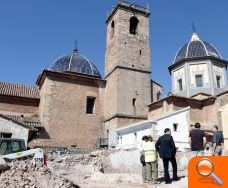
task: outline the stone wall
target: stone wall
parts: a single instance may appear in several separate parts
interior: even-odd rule
[[[178,107],[173,105],[175,104],[165,101],[167,100],[162,100],[164,101],[161,101],[157,104],[153,106],[155,107],[150,107],[150,109],[148,113],[148,119],[151,120],[155,119],[168,114],[173,112],[176,111],[180,110],[184,108],[184,106],[182,107]]]
[[[117,95],[117,114],[122,114],[132,116],[142,116],[147,117],[148,110],[148,106],[151,102],[150,78],[150,74],[147,74],[139,72],[128,70],[118,69],[117,72],[118,76],[117,87],[118,94]],[[133,97],[135,100],[135,104],[133,104]],[[130,78],[131,79],[126,79],[126,78]]]
[[[220,109],[222,107],[223,107],[228,104],[228,92],[225,92],[225,93],[217,97],[216,103],[217,109]],[[217,114],[218,116],[218,124],[221,129],[222,129],[222,117],[221,112],[222,111],[218,110]]]
[[[147,105],[149,105],[151,101],[150,67],[150,58],[149,35],[149,19],[145,16],[138,14],[135,15],[139,21],[137,28],[137,34],[133,35],[129,33],[130,28],[130,19],[133,15],[131,11],[119,9],[118,10],[107,24],[107,44],[106,51],[105,74],[105,78],[107,82],[105,93],[105,118],[107,119],[117,114],[133,116],[147,116],[148,109]],[[135,105],[132,105],[134,97],[135,99]],[[114,28],[111,26],[114,21]]]
[[[115,129],[119,127],[124,126],[143,120],[147,119],[148,110],[148,106],[151,102],[151,91],[150,68],[150,56],[149,33],[149,20],[148,15],[132,11],[132,9],[128,7],[118,7],[115,12],[108,18],[107,27],[106,53],[105,62],[105,79],[107,82],[105,92],[105,134],[107,134],[109,138],[109,144],[113,143],[115,146],[116,138]],[[138,21],[137,29],[136,30],[136,34],[130,34],[130,19],[133,17],[137,17]]]
[[[105,118],[107,119],[113,116],[118,114],[123,115],[139,117],[147,117],[148,110],[148,106],[151,102],[150,91],[150,75],[144,73],[128,70],[118,69],[112,73],[107,80],[107,83],[105,91]],[[126,79],[126,77],[130,78],[132,79]],[[133,105],[133,100],[135,101]]]
[[[110,74],[107,80],[107,82],[105,90],[105,98],[104,115],[106,119],[116,114],[117,110],[117,71],[115,71],[111,74]]]
[[[200,100],[185,99],[178,97],[174,97],[173,99],[169,98],[166,99],[153,104],[149,107],[148,119],[151,120],[155,119],[162,116],[182,109],[186,107],[190,106],[189,120],[189,124],[196,124],[194,123],[198,122],[201,124],[203,129],[210,129],[212,125],[217,125],[219,126],[219,130],[223,130],[222,129],[221,111],[218,110],[224,105],[228,104],[228,93],[224,93],[215,98],[211,98]]]
[[[214,102],[209,102],[200,108],[191,108],[190,113],[190,118],[191,122],[189,123],[193,124],[196,122],[200,122],[206,129],[210,128],[213,125],[218,125],[220,130],[222,130],[221,113],[220,115],[219,108],[228,103],[228,94],[223,94],[215,99]]]
[[[223,133],[224,139],[224,146],[227,151],[228,149],[228,128],[227,124],[228,120],[228,104],[226,105],[225,105],[220,109],[221,115],[221,120]]]
[[[151,81],[151,85],[152,97],[150,98],[152,98],[151,102],[154,102],[160,100],[162,98],[162,86],[158,84],[152,80]],[[160,93],[160,96],[161,98],[158,98],[158,93]]]
[[[24,114],[24,115],[37,114],[38,112],[39,100],[35,99],[30,99],[20,98],[4,96],[0,96],[0,113],[7,114],[15,114],[19,115]]]
[[[161,105],[156,108],[154,108],[148,112],[148,119],[151,120],[156,118],[159,117],[164,114],[164,111],[163,104]]]
[[[40,110],[41,121],[47,131],[47,135],[46,139],[34,140],[32,144],[35,145],[54,146],[59,147],[68,147],[72,145],[82,148],[90,148],[95,147],[99,138],[103,136],[102,128],[103,117],[104,85],[103,81],[96,81],[92,79],[88,79],[84,81],[82,81],[54,77],[46,77],[41,90],[41,97]],[[86,105],[87,97],[95,97],[95,105],[94,114],[86,114]]]
[[[150,71],[150,57],[149,34],[149,21],[148,17],[135,13],[134,15],[132,11],[122,9],[118,9],[117,11],[107,24],[107,37],[106,52],[105,75],[106,76],[118,65],[130,68],[143,70]],[[129,29],[130,31],[130,19],[132,16],[136,16],[139,22],[137,28],[137,34],[135,35],[130,34]],[[112,27],[112,23],[114,20],[114,30]]]
[[[205,129],[209,129],[212,125],[218,125],[218,120],[217,109],[212,105],[205,107],[202,109],[190,109],[190,124],[196,124],[194,123],[199,122]]]

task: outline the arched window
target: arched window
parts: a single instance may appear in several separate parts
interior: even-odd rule
[[[114,35],[115,24],[114,19],[111,24],[111,39]]]
[[[135,35],[137,32],[137,26],[139,22],[139,19],[138,21],[137,17],[134,16],[130,18],[130,34],[131,34]]]

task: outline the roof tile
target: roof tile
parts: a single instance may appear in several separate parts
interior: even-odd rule
[[[5,82],[0,82],[0,95],[12,96],[17,97],[30,98],[35,99],[39,99],[39,91],[37,87],[24,85],[22,84],[9,83]]]
[[[28,127],[32,129],[41,128],[44,126],[41,124],[40,117],[38,115],[26,116],[9,115],[7,114],[0,114],[0,117],[2,117],[6,119],[10,120],[16,123],[18,123],[26,127]]]

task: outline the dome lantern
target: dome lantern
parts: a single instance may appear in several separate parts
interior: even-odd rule
[[[193,33],[191,39],[191,41],[199,41],[200,40],[197,34],[198,33]]]

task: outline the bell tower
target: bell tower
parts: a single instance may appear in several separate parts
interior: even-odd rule
[[[106,22],[107,26],[106,56],[105,59],[105,80],[107,81],[105,93],[105,128],[109,136],[109,140],[111,145],[115,140],[113,132],[117,128],[147,119],[148,110],[148,106],[151,102],[150,61],[149,27],[149,16],[150,14],[148,9],[137,5],[121,1],[120,0],[108,15]]]

